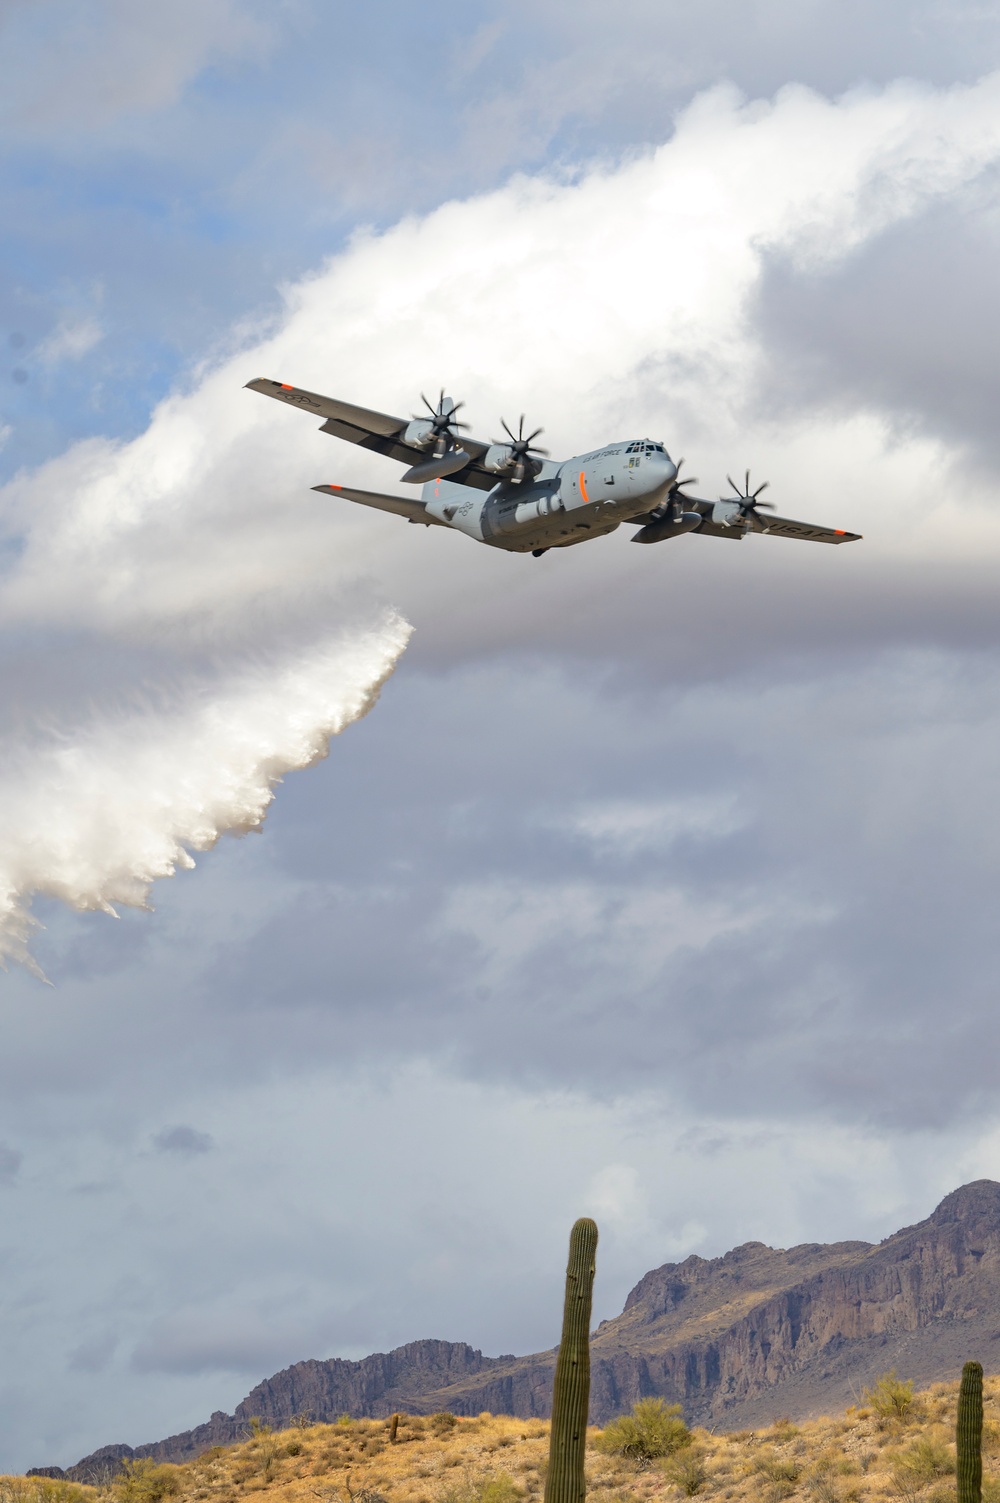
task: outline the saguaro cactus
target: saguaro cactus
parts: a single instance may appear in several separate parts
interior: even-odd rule
[[[573,1225],[570,1237],[562,1333],[554,1379],[549,1462],[545,1491],[545,1503],[583,1503],[586,1491],[584,1467],[590,1384],[589,1336],[598,1229],[593,1219],[582,1218]]]
[[[957,1461],[957,1489],[958,1503],[981,1503],[982,1489],[982,1463],[981,1448],[983,1421],[983,1368],[978,1362],[970,1361],[963,1366],[958,1402],[956,1433]]]

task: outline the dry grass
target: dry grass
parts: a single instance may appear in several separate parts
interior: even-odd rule
[[[142,1463],[104,1489],[15,1477],[0,1478],[0,1503],[157,1503],[168,1497],[176,1503],[540,1503],[549,1443],[547,1422],[483,1415],[476,1418],[402,1416],[395,1443],[390,1443],[388,1420],[343,1420],[335,1424],[304,1425],[272,1434],[265,1429],[237,1445],[207,1452],[195,1462],[178,1467]],[[861,1406],[841,1416],[797,1423],[779,1418],[765,1430],[721,1434],[695,1429],[691,1444],[673,1456],[644,1465],[588,1449],[588,1492],[595,1503],[679,1503],[692,1496],[713,1503],[781,1503],[794,1497],[804,1503],[954,1503],[954,1431],[957,1384],[938,1384],[917,1395],[903,1417],[887,1416]],[[984,1503],[1000,1503],[1000,1377],[985,1383]]]

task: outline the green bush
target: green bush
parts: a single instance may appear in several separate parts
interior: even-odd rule
[[[169,1464],[157,1464],[151,1457],[123,1459],[120,1471],[111,1486],[112,1495],[121,1503],[159,1503],[163,1499],[179,1492],[181,1481],[179,1468]]]
[[[802,1474],[802,1469],[793,1456],[780,1456],[773,1450],[762,1450],[753,1462],[753,1468],[764,1481],[764,1497],[768,1499],[768,1503],[779,1503],[780,1498],[789,1498],[795,1490],[795,1485]]]
[[[474,1480],[467,1477],[461,1484],[445,1489],[440,1496],[440,1503],[520,1503],[524,1496],[523,1492],[506,1472],[501,1471]]]
[[[664,1470],[669,1480],[675,1484],[685,1497],[692,1497],[700,1491],[707,1479],[704,1453],[694,1447],[686,1447],[670,1458]]]
[[[478,1493],[477,1503],[520,1503],[523,1494],[508,1474],[502,1472],[485,1482]]]
[[[887,1419],[904,1419],[912,1408],[914,1401],[914,1386],[912,1380],[899,1380],[894,1368],[879,1377],[873,1387],[863,1391],[863,1399],[880,1418]]]
[[[894,1458],[893,1474],[901,1472],[913,1477],[922,1484],[955,1473],[956,1461],[951,1447],[940,1433],[931,1432],[922,1435],[909,1447]]]
[[[667,1405],[663,1399],[649,1398],[636,1402],[631,1415],[611,1420],[595,1440],[596,1448],[607,1454],[621,1455],[643,1464],[657,1458],[672,1455],[691,1443],[691,1434],[683,1420],[680,1405]]]

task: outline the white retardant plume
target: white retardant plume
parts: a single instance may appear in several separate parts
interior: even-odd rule
[[[59,898],[78,910],[113,910],[116,903],[143,907],[153,881],[194,865],[190,852],[207,850],[225,833],[244,833],[261,825],[276,784],[286,772],[308,766],[327,755],[330,738],[371,709],[407,642],[411,630],[399,616],[390,616],[375,628],[342,635],[278,665],[258,667],[225,686],[213,685],[208,702],[188,704],[173,714],[139,714],[104,721],[67,742],[23,750],[8,763],[0,788],[0,961],[18,960],[40,975],[27,946],[34,923],[28,908],[33,893]]]

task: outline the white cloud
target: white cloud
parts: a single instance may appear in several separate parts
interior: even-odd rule
[[[69,360],[79,360],[98,344],[104,337],[104,330],[94,317],[61,320],[54,331],[41,342],[36,353],[44,365],[55,366]]]
[[[689,797],[657,800],[615,799],[584,806],[571,815],[566,825],[606,852],[618,852],[630,856],[641,850],[664,850],[679,839],[709,840],[731,834],[746,822],[747,814],[741,813],[731,795],[710,798],[693,795]]]

